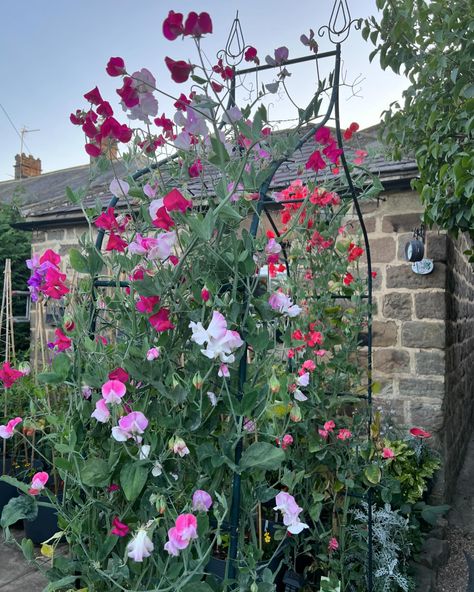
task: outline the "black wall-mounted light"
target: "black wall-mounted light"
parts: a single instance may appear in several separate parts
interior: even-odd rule
[[[413,263],[423,260],[424,256],[425,229],[422,224],[420,228],[415,228],[413,234],[413,239],[407,242],[405,246],[405,256],[406,260]]]

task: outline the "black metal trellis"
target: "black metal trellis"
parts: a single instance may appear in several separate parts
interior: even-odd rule
[[[340,121],[339,92],[341,61],[341,44],[348,38],[352,24],[360,29],[360,20],[352,20],[347,0],[335,0],[328,25],[321,26],[318,32],[320,38],[327,33],[329,40],[336,46],[334,50],[294,59],[283,62],[282,66],[331,58],[335,61],[331,95],[326,113],[322,119],[303,136],[291,153],[271,163],[268,176],[258,189],[259,197],[250,227],[251,237],[256,237],[261,216],[264,212],[278,237],[279,231],[267,206],[276,204],[267,194],[274,176],[283,163],[288,162],[292,154],[298,150],[314,135],[315,131],[323,126],[334,116],[337,145],[342,151],[340,158],[345,179],[347,183],[347,193],[353,204],[362,232],[367,261],[367,293],[360,296],[367,301],[367,362],[368,370],[367,395],[360,397],[367,399],[368,413],[367,435],[369,438],[372,419],[372,294],[373,290],[371,256],[368,235],[363,216],[358,200],[358,194],[351,177],[344,151]],[[236,77],[278,67],[279,65],[264,64],[242,69],[237,69],[243,58],[246,47],[237,12],[225,48],[218,55],[234,68],[234,76],[231,82],[229,101],[229,107],[235,105]],[[239,473],[234,473],[229,528],[230,533],[229,564],[228,577],[235,580],[238,563],[237,557],[240,516],[241,478]],[[373,592],[372,507],[372,491],[370,487],[365,497],[368,507],[367,592]],[[241,400],[247,375],[247,342],[243,334],[245,343],[243,352],[239,365],[239,376],[237,396]],[[130,177],[135,181],[176,158],[174,155],[159,162],[139,170]],[[97,298],[95,288],[104,287],[128,287],[130,282],[101,280],[96,277],[93,283],[93,299]],[[235,451],[235,464],[239,466],[244,442],[240,438]],[[96,250],[101,251],[105,229],[100,229],[96,241]],[[120,198],[114,196],[107,206],[114,208]],[[285,200],[277,202],[282,205],[289,203],[301,203],[301,200]],[[92,313],[91,333],[95,332],[96,316]],[[285,251],[284,251],[287,274],[291,273]],[[333,298],[347,298],[348,296],[336,293]],[[246,292],[244,305],[248,304],[249,296]],[[342,395],[351,395],[351,393],[338,393]]]

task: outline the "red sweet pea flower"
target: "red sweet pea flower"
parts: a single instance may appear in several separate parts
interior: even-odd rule
[[[163,199],[163,204],[168,212],[175,211],[179,211],[183,213],[188,209],[192,209],[192,201],[186,200],[179,190],[175,188],[168,193]]]
[[[203,35],[212,33],[213,29],[212,26],[212,22],[209,14],[205,12],[200,13],[199,15],[195,12],[190,12],[186,20],[184,27],[184,35],[190,35],[196,37],[200,37]]]
[[[92,104],[99,105],[104,102],[100,94],[100,92],[97,86],[96,87],[84,95],[85,99]]]
[[[200,159],[196,159],[192,165],[188,168],[188,173],[191,178],[194,178],[199,176],[203,169],[203,167]]]
[[[364,253],[364,249],[358,246],[351,242],[348,248],[348,261],[350,262],[354,261],[360,257]]]
[[[132,78],[126,76],[123,80],[123,86],[119,89],[116,90],[117,94],[121,97],[123,102],[126,107],[131,108],[139,104],[139,95],[135,87],[134,87]]]
[[[105,230],[109,230],[109,231],[118,229],[118,224],[114,212],[114,208],[109,207],[106,212],[102,212],[99,216],[94,223],[97,227]]]
[[[214,72],[220,74],[224,81],[225,80],[231,79],[234,77],[234,73],[233,69],[229,66],[225,66],[224,67],[222,58],[220,58],[217,65],[213,66],[213,68],[212,68]]]
[[[320,151],[317,150],[312,153],[305,166],[306,169],[311,169],[315,171],[322,170],[327,166],[321,155]]]
[[[161,228],[167,231],[175,225],[175,223],[168,213],[165,207],[163,206],[157,210],[156,217],[152,222],[153,226],[158,227],[156,228]]]
[[[66,279],[66,275],[61,273],[57,269],[53,268],[49,268],[45,274],[44,283],[40,288],[41,291],[48,296],[53,299],[59,299],[70,291],[63,283]]]
[[[121,367],[118,367],[109,373],[108,376],[109,380],[116,380],[123,383],[124,384],[128,382],[130,377],[129,378],[129,374]]]
[[[132,130],[125,124],[121,124],[113,117],[107,117],[104,121],[101,128],[100,133],[101,137],[104,138],[111,136],[123,143],[126,143],[130,141],[132,134]]]
[[[165,57],[165,61],[166,65],[170,71],[172,80],[178,83],[182,83],[188,81],[189,76],[193,69],[193,65],[183,60],[176,61],[168,57]]]
[[[431,433],[424,430],[421,428],[415,427],[411,429],[410,430],[410,434],[413,436],[422,439],[429,438],[433,435]]]
[[[51,345],[56,348],[58,352],[62,352],[70,348],[72,344],[71,338],[68,338],[59,328],[55,330],[56,339]]]
[[[337,147],[336,141],[332,141],[323,149],[323,153],[333,164],[337,164],[337,162],[343,151]]]
[[[166,19],[164,20],[162,28],[164,37],[171,41],[175,40],[178,36],[184,34],[183,19],[183,14],[179,13],[176,13],[172,10],[170,10]]]
[[[181,93],[178,99],[174,104],[174,107],[178,110],[186,111],[187,109],[187,105],[191,105],[191,100],[190,100],[182,93]]]
[[[214,81],[211,81],[211,86],[214,91],[214,92],[219,93],[223,90],[224,86]]]
[[[126,242],[117,234],[111,230],[108,242],[106,247],[106,251],[113,251],[124,252],[126,247],[128,246]]]
[[[5,361],[0,369],[0,381],[2,381],[4,388],[10,388],[17,380],[23,376],[23,373],[15,369],[10,366],[10,362]]]
[[[94,122],[92,122],[90,118],[86,118],[86,119],[83,125],[82,124],[82,129],[87,137],[93,139],[98,135],[99,131],[97,127],[95,126]]]
[[[333,141],[330,128],[323,126],[316,131],[315,136],[315,141],[319,143],[324,145],[328,144]]]
[[[159,332],[163,332],[174,328],[174,326],[169,319],[169,310],[165,308],[161,308],[156,314],[152,315],[149,319],[150,324],[154,327],[155,330]]]
[[[98,145],[90,143],[89,143],[85,145],[85,150],[88,155],[94,158],[100,157],[101,153],[101,149]]]
[[[117,516],[113,518],[112,524],[113,528],[110,532],[111,535],[115,535],[121,537],[127,536],[130,530],[127,524],[121,522]]]
[[[76,113],[71,113],[70,116],[70,120],[72,124],[77,125],[83,125],[85,121],[85,116],[83,111],[77,108]]]
[[[106,71],[110,76],[115,77],[120,76],[126,72],[124,60],[120,57],[111,57],[106,67]]]
[[[347,286],[348,286],[354,281],[354,277],[348,271],[343,278],[343,283]]]
[[[245,61],[250,62],[254,62],[258,65],[259,64],[259,60],[257,56],[257,49],[251,46],[249,46],[246,51],[245,50],[244,57]]]

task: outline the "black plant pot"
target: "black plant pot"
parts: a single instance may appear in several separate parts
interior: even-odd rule
[[[55,534],[59,530],[57,512],[55,508],[53,507],[38,506],[38,512],[37,517],[33,520],[23,520],[24,529],[25,533],[25,537],[31,539],[34,544],[40,544],[47,540]],[[39,502],[49,502],[49,499],[45,496],[41,496],[36,500]]]
[[[0,481],[0,517],[2,513],[4,506],[6,506],[11,499],[18,496],[18,492],[15,487],[7,483]]]

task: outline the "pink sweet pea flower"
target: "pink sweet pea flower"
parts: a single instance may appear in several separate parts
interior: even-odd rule
[[[100,94],[100,92],[97,86],[95,88],[85,94],[84,93],[84,98],[89,102],[94,105],[99,105],[103,103],[103,100]]]
[[[169,319],[169,315],[170,311],[166,308],[161,308],[157,313],[149,317],[149,322],[157,332],[162,332],[176,328]]]
[[[328,551],[331,552],[335,551],[339,548],[339,544],[336,538],[334,537],[333,537],[329,540],[328,547]]]
[[[196,159],[193,163],[193,164],[189,166],[188,171],[189,176],[192,178],[199,177],[199,176],[203,170],[203,167],[200,159]]]
[[[292,299],[281,291],[277,291],[271,295],[268,301],[269,304],[272,309],[286,316],[290,317],[294,317],[299,315],[303,310],[297,305],[293,303]]]
[[[110,413],[105,400],[100,398],[96,403],[95,410],[92,412],[91,417],[95,418],[98,422],[102,423],[106,423],[110,417]]]
[[[163,204],[168,212],[175,211],[179,211],[185,213],[187,209],[192,209],[192,201],[186,199],[179,190],[175,188],[168,193],[163,199]]]
[[[429,438],[433,435],[431,433],[424,430],[421,428],[415,427],[411,429],[410,430],[410,434],[413,436],[422,439]]]
[[[151,347],[147,352],[146,357],[147,361],[152,361],[158,358],[160,354],[160,352],[158,348],[156,347]]]
[[[194,67],[193,65],[183,60],[176,61],[168,57],[165,57],[165,61],[166,65],[170,72],[172,80],[177,83],[183,83],[187,81]]]
[[[2,382],[5,389],[10,388],[17,380],[21,378],[24,374],[20,371],[11,367],[9,361],[5,361],[0,369],[0,381]]]
[[[296,381],[299,386],[305,387],[309,385],[309,380],[310,376],[309,372],[303,372],[297,379]]]
[[[138,300],[135,305],[138,311],[144,314],[151,314],[159,303],[161,299],[157,296],[150,296],[148,297],[144,296],[140,296]]]
[[[56,340],[52,344],[53,348],[56,348],[58,352],[64,351],[70,348],[72,344],[71,338],[68,338],[59,328],[55,330]]]
[[[173,451],[173,453],[178,454],[182,458],[190,453],[190,452],[185,442],[182,438],[178,437],[174,437],[170,439],[170,440],[168,445],[169,449]]]
[[[122,537],[126,536],[129,532],[130,530],[128,526],[124,523],[122,523],[119,519],[117,515],[113,520],[112,523],[113,527],[110,534]]]
[[[321,156],[320,150],[315,150],[311,155],[305,165],[305,169],[310,169],[316,172],[323,169],[327,166],[324,160]]]
[[[229,378],[230,376],[230,372],[228,367],[226,364],[222,363],[219,368],[218,375],[218,377],[223,378]]]
[[[38,472],[33,476],[30,489],[28,491],[29,494],[35,496],[39,494],[44,489],[49,477],[48,473],[44,472]]]
[[[281,448],[284,450],[293,444],[294,440],[291,434],[285,434],[282,439]]]
[[[197,538],[197,520],[195,516],[191,514],[181,514],[177,519],[174,527],[168,530],[168,541],[163,548],[171,555],[178,556],[181,550],[186,549],[191,540]]]
[[[143,434],[148,425],[148,420],[142,412],[130,412],[129,414],[119,419],[118,426],[112,427],[112,436],[116,441],[123,442],[133,437],[137,441],[141,441],[140,435]]]
[[[388,459],[396,457],[392,449],[387,447],[384,447],[383,449],[382,456],[384,459]]]
[[[325,422],[324,426],[324,430],[331,432],[333,431],[335,427],[335,422],[332,420],[328,420],[330,421]]]
[[[193,495],[192,500],[192,507],[193,511],[202,512],[208,512],[211,507],[213,503],[212,496],[211,498],[210,494],[203,490],[196,490]]]
[[[111,77],[115,77],[120,76],[125,73],[125,65],[124,60],[120,57],[111,57],[108,62],[106,67],[106,71]]]
[[[313,372],[316,368],[316,365],[314,361],[309,359],[310,360],[307,360],[303,363],[302,368],[309,371],[309,372]]]
[[[337,435],[337,439],[344,441],[352,437],[352,435],[351,431],[345,428],[341,428],[338,433]]]
[[[8,439],[12,437],[16,426],[17,425],[22,422],[22,418],[18,417],[15,418],[10,420],[9,420],[7,424],[5,425],[0,425],[0,437],[4,439]]]
[[[322,438],[327,439],[329,435],[329,431],[325,430],[321,428],[319,428],[318,431],[319,434]]]
[[[126,386],[121,381],[117,380],[108,380],[102,387],[102,396],[107,404],[119,404],[122,398],[126,392]]]
[[[126,549],[128,557],[137,562],[142,562],[144,558],[149,557],[154,549],[153,541],[148,537],[147,532],[144,528],[140,528],[128,544]]]
[[[280,510],[283,515],[283,522],[288,529],[288,532],[292,534],[299,534],[303,530],[310,527],[306,524],[299,521],[299,515],[302,511],[302,508],[297,505],[294,497],[286,492],[281,492],[275,497],[276,505],[274,508],[275,511]]]

